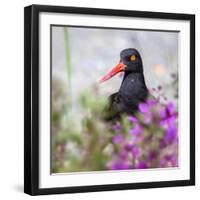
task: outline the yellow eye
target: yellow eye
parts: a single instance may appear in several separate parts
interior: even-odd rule
[[[136,59],[136,55],[132,55],[130,58],[131,61],[135,61]]]

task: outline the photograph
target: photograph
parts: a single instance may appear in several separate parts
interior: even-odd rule
[[[88,173],[104,171],[110,173],[121,170],[153,170],[179,168],[179,139],[180,135],[179,126],[179,87],[179,31],[142,29],[82,26],[51,24],[50,29],[50,101],[51,112],[50,121],[50,136],[51,140],[50,167],[52,174],[65,173]]]
[[[26,123],[24,129],[24,192],[33,195],[69,193],[155,188],[195,185],[195,15],[183,13],[173,13],[91,8],[39,5],[32,5],[25,8],[25,37],[24,68],[25,72],[24,105]]]

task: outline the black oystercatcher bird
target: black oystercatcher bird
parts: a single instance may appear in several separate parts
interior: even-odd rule
[[[104,76],[100,79],[100,83],[106,81],[115,75],[120,72],[124,72],[124,75],[122,83],[120,87],[119,91],[109,96],[109,104],[106,114],[107,112],[105,119],[108,120],[119,118],[122,113],[133,114],[137,111],[139,103],[145,101],[149,95],[149,93],[145,83],[145,81],[143,73],[143,66],[142,59],[139,53],[136,49],[132,48],[127,48],[129,49],[124,49],[120,54],[120,62],[110,71]]]

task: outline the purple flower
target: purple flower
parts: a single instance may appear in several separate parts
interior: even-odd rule
[[[122,149],[119,153],[118,157],[120,157],[120,159],[125,161],[128,155],[128,152],[124,149]]]
[[[160,139],[159,143],[159,147],[162,149],[166,147],[167,144],[165,140],[164,139],[163,137],[162,139]]]
[[[169,103],[168,103],[167,107],[167,111],[169,114],[170,115],[174,114],[175,110],[175,105],[171,102]]]
[[[140,103],[138,107],[140,112],[141,112],[143,120],[144,123],[146,124],[150,124],[152,122],[153,118],[154,112],[152,112],[152,108],[155,108],[158,103],[159,103],[158,100],[154,99],[148,99],[146,102]]]
[[[159,167],[163,168],[168,166],[166,166],[166,161],[167,160],[161,159],[159,163]]]
[[[178,164],[177,155],[175,154],[168,154],[164,156],[160,161],[160,162],[159,166],[162,167],[171,167],[169,166],[174,167],[178,166]]]
[[[139,157],[141,152],[140,151],[139,147],[135,146],[134,145],[131,151],[132,155],[134,158],[138,158]]]
[[[146,103],[140,103],[139,105],[139,109],[141,113],[148,113],[149,111],[149,105]]]
[[[114,144],[118,144],[123,141],[123,136],[121,134],[117,134],[112,137],[112,141]]]
[[[135,123],[137,122],[137,118],[133,116],[129,116],[128,118],[130,122]]]
[[[116,159],[111,160],[108,164],[108,168],[114,170],[121,170],[128,169],[130,168],[129,163],[129,162],[125,160],[118,157],[114,158]]]
[[[140,162],[136,164],[136,168],[139,169],[145,169],[149,167],[147,165],[144,161],[140,161]]]
[[[112,127],[114,131],[119,131],[121,128],[121,124],[118,122]]]
[[[134,146],[133,144],[128,143],[124,145],[124,147],[126,150],[127,151],[131,151]]]
[[[170,161],[173,157],[173,155],[170,155],[168,154],[164,156],[164,157],[166,161]]]
[[[177,133],[177,129],[175,123],[174,122],[170,122],[168,125],[168,126],[165,133],[164,140],[167,142],[171,142],[176,140]]]
[[[168,103],[166,106],[166,107],[160,109],[160,115],[161,119],[162,119],[160,124],[162,125],[160,126],[167,124],[165,123],[170,123],[171,121],[175,121],[177,117],[177,113],[175,111],[175,105],[172,103]]]
[[[149,99],[146,101],[149,107],[155,106],[155,105],[159,103],[159,101],[155,99]]]
[[[139,157],[141,152],[139,147],[134,144],[126,144],[124,147],[124,148],[127,152],[127,153],[131,153],[131,155],[132,155],[134,159]],[[129,154],[125,154],[127,155]]]
[[[148,160],[152,161],[156,159],[157,157],[157,152],[153,151],[150,151],[148,155]]]
[[[111,169],[114,170],[122,170],[129,169],[129,165],[126,163],[120,162],[116,162],[118,163],[114,163],[111,165]]]
[[[133,135],[137,135],[141,133],[142,133],[143,129],[141,126],[142,125],[136,124],[135,124],[134,128],[130,129],[129,132],[129,133]]]
[[[173,167],[178,166],[178,159],[177,155],[172,155],[171,158],[171,162],[172,166],[175,166]]]

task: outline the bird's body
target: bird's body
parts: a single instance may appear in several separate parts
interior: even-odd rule
[[[144,101],[147,99],[148,95],[148,90],[144,81],[144,76],[140,73],[131,73],[126,76],[125,76],[123,81],[119,90],[120,91],[109,96],[109,106],[107,110],[107,114],[106,119],[111,119],[120,117],[121,113],[133,114],[137,111],[139,103]]]
[[[146,86],[144,77],[143,72],[143,66],[141,58],[139,52],[135,49],[126,49],[121,52],[120,58],[120,63],[112,70],[105,76],[101,79],[101,82],[107,80],[113,76],[120,71],[124,71],[124,77],[121,85],[119,91],[109,96],[109,105],[107,109],[106,119],[108,120],[120,117],[120,115],[123,113],[129,114],[133,114],[137,111],[139,102],[143,102],[148,98],[149,94],[148,90]],[[130,57],[134,56],[134,58]]]

